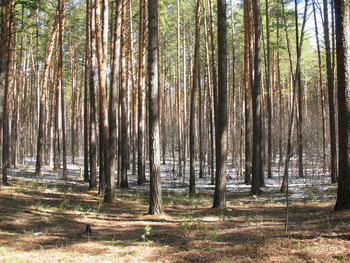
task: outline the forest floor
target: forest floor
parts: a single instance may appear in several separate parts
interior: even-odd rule
[[[223,209],[212,209],[212,191],[203,190],[191,198],[186,193],[187,188],[179,191],[167,187],[162,194],[165,210],[164,215],[148,216],[148,187],[139,187],[132,183],[128,189],[118,189],[114,204],[103,204],[95,191],[87,191],[87,184],[79,177],[79,170],[72,171],[68,181],[62,181],[56,171],[45,171],[41,177],[33,177],[32,168],[12,170],[10,177],[11,186],[0,186],[0,262],[14,263],[35,262],[209,262],[350,262],[350,212],[333,212],[337,187],[325,184],[317,188],[303,186],[302,195],[291,201],[289,212],[288,233],[285,235],[286,203],[278,190],[272,186],[265,189],[261,197],[250,196],[248,188],[238,191],[227,190],[227,207]],[[86,231],[87,224],[91,227],[91,231]]]

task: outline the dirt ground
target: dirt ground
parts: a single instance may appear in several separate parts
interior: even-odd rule
[[[310,193],[310,200],[292,204],[289,209],[288,233],[285,235],[286,205],[275,201],[274,197],[276,193],[264,191],[264,202],[257,202],[255,197],[245,193],[227,193],[228,208],[222,209],[211,209],[212,194],[199,194],[191,198],[185,194],[166,190],[162,195],[166,214],[154,216],[147,215],[148,190],[132,189],[118,190],[114,204],[103,204],[95,191],[88,191],[87,186],[83,187],[62,181],[53,185],[44,180],[35,180],[25,177],[14,177],[10,179],[11,186],[0,186],[0,262],[139,262],[300,262],[350,262],[350,212],[333,212],[334,200],[323,202],[315,201]]]

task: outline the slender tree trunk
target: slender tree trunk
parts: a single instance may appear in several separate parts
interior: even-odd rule
[[[65,19],[65,0],[58,0],[59,12],[59,31],[58,42],[59,48],[58,67],[57,84],[61,93],[61,121],[62,129],[61,127],[62,135],[62,155],[63,175],[63,179],[67,179],[67,153],[66,144],[67,146],[66,139],[66,121],[65,106],[64,77],[63,54],[64,23]]]
[[[266,60],[267,65],[266,88],[267,113],[267,170],[268,178],[272,178],[272,115],[271,94],[271,50],[270,45],[271,47],[270,40],[271,36],[270,31],[269,8],[269,2],[270,1],[266,0],[266,27],[267,49],[267,62]]]
[[[214,151],[212,152],[213,158],[216,153],[217,148],[216,150],[217,144],[216,146],[217,127],[217,123],[216,118],[218,103],[218,90],[217,92],[218,86],[217,73],[215,55],[215,49],[214,32],[213,28],[214,26],[212,0],[208,0],[209,12],[209,17],[210,21],[209,25],[211,53],[211,61],[210,65],[211,65],[212,78],[213,88],[212,86],[213,94],[213,104],[214,112],[213,110],[214,128],[214,134],[213,138],[215,143],[214,142],[215,148],[215,154],[214,152]],[[211,168],[214,170],[214,167]]]
[[[250,50],[251,28],[250,19],[251,7],[250,0],[246,0],[244,3],[244,97],[245,127],[245,179],[244,184],[251,184],[252,161],[251,140],[251,85],[250,72],[251,68],[250,57]]]
[[[206,82],[208,98],[208,113],[209,131],[210,151],[209,149],[210,155],[210,170],[211,184],[213,185],[215,184],[214,157],[214,126],[213,124],[214,120],[213,107],[212,103],[213,99],[212,92],[212,76],[210,68],[210,64],[209,43],[209,30],[206,17],[205,16],[204,23],[205,27],[206,51]],[[209,1],[207,4],[208,4],[209,7]]]
[[[100,194],[105,197],[112,194],[111,192],[107,192],[107,188],[111,189],[110,186],[110,177],[108,176],[110,171],[110,164],[109,159],[110,154],[109,147],[109,129],[107,109],[106,90],[106,70],[107,58],[104,53],[104,44],[106,40],[102,38],[101,23],[101,10],[99,0],[95,0],[95,7],[96,40],[97,62],[98,67],[99,107],[99,114],[100,156],[100,187],[99,185]],[[105,201],[109,201],[107,197]]]
[[[84,149],[83,147],[84,153],[84,181],[88,182],[89,180],[89,123],[89,98],[88,93],[89,95],[90,82],[89,77],[91,73],[91,56],[90,51],[91,39],[91,29],[90,4],[90,0],[86,0],[86,31],[85,54],[85,68],[84,91]]]
[[[196,95],[199,88],[199,74],[200,74],[199,70],[200,48],[200,19],[201,1],[197,0],[196,9],[196,17],[195,40],[195,44],[194,57],[192,83],[191,97],[190,124],[190,182],[189,191],[190,195],[195,193],[195,182],[196,150],[196,133],[195,129],[196,117],[195,112],[196,114]]]
[[[260,175],[262,164],[262,126],[261,103],[261,23],[260,4],[260,0],[253,0],[252,3],[253,11],[255,36],[254,63],[254,80],[252,90],[252,102],[253,124],[253,144],[252,167],[252,179],[251,194],[256,195],[260,194]]]
[[[120,92],[121,114],[121,146],[120,150],[121,158],[121,177],[120,186],[124,188],[128,186],[128,179],[127,175],[128,163],[129,158],[128,157],[128,93],[127,76],[126,53],[126,34],[125,29],[126,31],[125,16],[125,6],[123,6],[122,11],[122,17],[121,42],[121,82],[120,80],[121,86]]]
[[[149,117],[149,143],[150,173],[150,191],[149,214],[159,214],[163,212],[161,185],[160,162],[159,123],[159,61],[158,54],[159,50],[158,35],[158,0],[149,0],[148,3],[148,82]]]
[[[180,33],[181,29],[180,18],[180,0],[177,0],[177,65],[176,69],[177,79],[177,111],[178,141],[178,176],[184,176],[182,172],[182,146],[183,148],[182,139],[183,121],[181,111],[181,86],[180,73],[181,69],[180,58],[180,44],[181,40]]]
[[[42,83],[40,100],[39,117],[39,127],[37,143],[37,150],[36,167],[35,174],[40,176],[43,158],[43,150],[45,142],[45,122],[47,99],[48,88],[49,72],[55,42],[58,31],[58,17],[56,17],[50,39],[47,44],[45,60],[45,63],[42,74]]]
[[[297,127],[297,133],[298,165],[298,169],[299,177],[304,177],[303,158],[303,102],[302,104],[303,89],[301,79],[301,61],[300,63],[301,55],[301,49],[302,43],[299,39],[299,27],[298,16],[299,18],[298,11],[298,0],[295,0],[295,12],[296,40],[297,46],[296,44],[297,54],[297,64],[295,78],[295,86],[296,84],[298,94],[297,99],[298,110]],[[308,1],[306,0],[305,3],[305,12],[307,9]],[[303,30],[302,33],[303,35]]]
[[[217,129],[216,138],[216,173],[215,188],[213,206],[215,208],[226,206],[226,172],[228,133],[227,103],[227,35],[226,23],[227,25],[226,16],[226,0],[217,0],[218,32],[218,100],[219,102],[215,116]]]
[[[331,49],[330,45],[329,32],[328,5],[327,0],[323,0],[324,18],[324,36],[326,55],[327,76],[328,96],[329,118],[330,143],[331,161],[330,159],[331,175],[331,182],[336,184],[337,180],[337,160],[336,137],[336,128],[335,117],[334,94],[334,72],[332,66]]]
[[[322,157],[323,171],[326,172],[326,142],[325,118],[325,113],[324,104],[325,98],[323,86],[322,65],[321,51],[319,42],[317,17],[316,12],[315,4],[315,0],[313,0],[313,8],[315,27],[315,32],[317,48],[318,60],[318,64],[319,82],[318,82],[320,94],[320,104],[321,108],[322,124]]]
[[[2,1],[1,32],[1,45],[2,43],[1,52],[1,65],[0,74],[2,87],[4,87],[3,109],[2,118],[2,125],[3,139],[2,143],[3,148],[2,157],[2,181],[3,185],[9,185],[8,180],[8,170],[10,167],[10,141],[11,135],[9,115],[9,94],[10,76],[10,72],[12,53],[11,47],[12,35],[12,27],[15,2],[14,0],[8,0],[6,1]]]
[[[138,159],[138,172],[138,184],[143,184],[145,177],[145,155],[144,151],[145,143],[145,91],[146,87],[145,68],[145,45],[146,23],[146,4],[145,0],[140,0],[140,4],[139,11],[140,9],[139,28],[139,45],[138,68]]]
[[[118,89],[120,81],[120,62],[121,40],[122,4],[123,5],[125,1],[119,0],[116,3],[116,7],[115,22],[113,36],[114,40],[113,47],[113,55],[112,68],[110,90],[109,113],[109,134],[110,156],[110,170],[109,172],[111,180],[110,189],[108,189],[112,194],[108,196],[112,198],[108,202],[112,202],[114,198],[115,194],[115,182],[116,178],[115,173],[115,155],[117,152],[117,144],[118,140],[117,137],[118,133],[117,120],[118,98]]]
[[[97,147],[96,134],[97,130],[96,117],[97,113],[96,106],[96,88],[98,80],[98,74],[96,52],[96,32],[95,27],[96,27],[94,7],[95,6],[91,5],[90,20],[91,39],[90,44],[90,52],[89,57],[91,69],[90,71],[89,80],[90,86],[89,84],[90,97],[89,95],[90,105],[90,112],[89,135],[89,158],[90,172],[89,189],[91,190],[97,188]]]

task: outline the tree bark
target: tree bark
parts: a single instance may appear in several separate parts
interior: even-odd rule
[[[337,70],[338,104],[338,116],[339,150],[339,175],[337,196],[337,200],[334,209],[337,211],[350,209],[350,128],[350,52],[350,2],[347,0],[340,0],[335,2],[336,38],[337,60]]]
[[[262,171],[262,132],[261,99],[261,21],[260,4],[260,0],[253,0],[252,3],[253,8],[254,26],[255,31],[254,68],[254,80],[252,90],[252,102],[253,124],[253,144],[252,167],[252,179],[251,194],[256,195],[260,194],[260,174]]]
[[[59,23],[58,17],[56,17],[51,35],[50,39],[47,44],[45,60],[45,65],[43,69],[42,76],[42,83],[40,100],[39,117],[39,126],[37,144],[36,168],[35,173],[36,175],[40,175],[41,171],[42,164],[43,158],[43,150],[45,142],[45,121],[47,98],[48,91],[49,69],[50,69],[54,46],[58,31]],[[58,14],[58,12],[55,13]]]
[[[337,183],[337,160],[336,137],[336,126],[335,117],[334,94],[334,72],[332,66],[331,49],[330,45],[329,32],[328,5],[327,0],[323,0],[324,18],[324,36],[326,55],[327,78],[328,94],[329,119],[330,152],[331,154],[330,158],[331,158],[330,162],[331,174],[331,183]]]
[[[226,206],[226,185],[227,147],[228,137],[227,102],[227,35],[226,6],[226,0],[217,0],[218,32],[218,101],[219,101],[216,114],[215,115],[217,124],[216,145],[216,173],[215,188],[213,206],[215,208]]]
[[[200,48],[200,17],[201,1],[197,0],[196,9],[196,13],[195,11],[196,16],[195,39],[195,46],[193,62],[192,79],[191,101],[190,110],[190,176],[189,195],[196,193],[195,186],[195,178],[196,156],[196,133],[195,129],[196,125],[195,126],[196,120],[196,95],[199,88],[199,74],[200,74],[199,70]]]
[[[108,115],[106,93],[106,70],[107,58],[104,53],[104,45],[102,44],[107,41],[102,39],[101,22],[101,10],[99,0],[95,0],[95,17],[96,43],[97,59],[98,71],[99,105],[99,114],[100,146],[100,183],[99,190],[101,195],[105,197],[105,201],[109,201],[110,196],[112,193],[107,191],[107,188],[111,189],[110,184],[110,179],[109,174],[110,168],[109,155],[110,157],[109,144],[109,132]]]
[[[120,186],[123,188],[128,187],[128,179],[127,175],[128,163],[129,158],[128,157],[128,95],[127,76],[126,53],[126,36],[125,28],[126,30],[125,17],[125,6],[123,6],[122,11],[121,47],[120,58],[121,56],[121,79],[120,83],[121,87],[120,90],[121,126],[121,145],[120,149],[121,159],[121,177]]]
[[[148,89],[149,111],[149,148],[150,170],[150,191],[149,214],[158,214],[163,213],[160,166],[160,150],[159,127],[159,61],[158,54],[159,50],[158,35],[158,0],[149,0],[148,3]]]
[[[145,155],[144,151],[145,141],[145,90],[146,86],[145,69],[145,45],[146,23],[146,5],[145,0],[140,0],[140,4],[139,33],[139,45],[138,68],[138,128],[138,162],[137,166],[138,180],[138,184],[143,184],[145,177]]]

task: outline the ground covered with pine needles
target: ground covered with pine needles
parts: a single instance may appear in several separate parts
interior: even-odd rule
[[[165,211],[163,215],[152,216],[147,214],[148,206],[148,190],[132,189],[118,190],[114,204],[104,204],[95,191],[88,191],[87,187],[81,187],[82,179],[77,178],[68,182],[62,180],[52,183],[43,176],[35,179],[29,176],[11,176],[11,186],[0,186],[0,262],[162,262],[322,262],[350,262],[350,212],[333,212],[334,200],[318,202],[313,193],[309,193],[310,198],[301,202],[294,202],[289,209],[288,233],[285,235],[286,205],[282,202],[276,202],[275,197],[277,193],[265,191],[261,200],[254,196],[249,196],[249,192],[227,194],[228,207],[223,209],[211,209],[212,193],[202,193],[192,197],[182,193],[168,190],[163,193]]]

